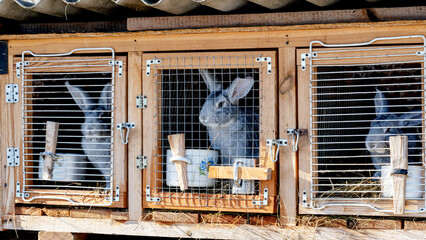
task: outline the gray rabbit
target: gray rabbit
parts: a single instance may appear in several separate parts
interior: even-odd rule
[[[90,162],[101,172],[105,179],[106,183],[105,189],[110,189],[111,163],[111,120],[108,116],[111,109],[111,84],[107,83],[104,87],[100,95],[98,103],[94,102],[90,96],[85,91],[78,87],[70,85],[68,82],[64,82],[69,92],[72,96],[74,100],[83,112],[85,117],[85,122],[82,124],[81,129],[83,136],[81,143],[84,152]]]
[[[421,146],[421,139],[417,132],[417,126],[422,124],[422,113],[414,111],[403,114],[398,116],[390,112],[389,111],[389,104],[384,94],[380,90],[376,89],[376,93],[374,101],[375,105],[376,118],[371,123],[369,132],[366,138],[365,145],[371,156],[375,168],[380,170],[382,164],[390,163],[389,137],[397,135],[407,135],[408,139],[408,155],[420,154],[419,153]],[[418,158],[410,156],[408,159],[409,162],[419,161]],[[374,179],[381,176],[381,172],[377,171],[374,175]]]
[[[204,70],[199,71],[206,84],[210,92],[200,112],[199,119],[200,123],[207,127],[211,148],[220,151],[222,165],[230,165],[234,163],[236,159],[254,159],[259,157],[259,116],[252,107],[238,106],[238,100],[244,98],[250,91],[254,84],[254,79],[250,77],[241,78],[237,77],[227,89],[223,89],[222,84],[216,79],[214,75]],[[254,181],[242,181],[241,185],[232,184],[232,192],[235,194],[250,194],[254,193]],[[254,166],[254,161],[250,160],[243,161],[243,166]]]

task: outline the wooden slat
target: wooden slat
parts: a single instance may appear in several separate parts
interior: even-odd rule
[[[355,10],[348,10],[318,11],[269,13],[257,14],[241,14],[219,15],[176,16],[172,17],[150,17],[128,18],[127,23],[127,27],[129,31],[151,30],[176,29],[224,27],[238,27],[261,26],[280,26],[302,24],[314,24],[344,22],[368,22],[370,21],[365,11],[361,9],[357,9]]]
[[[167,222],[186,223],[198,223],[199,221],[199,215],[195,213],[173,212],[168,212],[154,211],[156,212],[152,212],[152,221],[163,222]]]
[[[238,179],[249,180],[270,180],[271,178],[271,168],[259,167],[238,167]],[[234,177],[234,167],[220,166],[210,166],[209,169],[209,178],[222,179],[233,179]]]
[[[280,48],[278,54],[279,60],[278,65],[279,73],[278,77],[279,85],[278,84],[279,92],[279,139],[290,139],[291,136],[287,135],[286,129],[291,128],[297,128],[297,111],[296,78],[296,50],[292,47],[287,48]],[[279,178],[280,220],[282,224],[289,226],[296,226],[297,207],[297,169],[298,171],[297,153],[292,151],[291,143],[288,147],[281,147],[280,150]],[[307,138],[307,136],[301,136],[301,138]]]
[[[117,224],[117,222],[109,219],[59,218],[55,218],[44,216],[37,216],[7,215],[3,217],[5,228],[10,229],[41,231],[48,231],[118,235],[150,236],[153,237],[174,237],[208,239],[239,239],[244,240],[256,238],[261,239],[314,239],[319,240],[342,239],[396,239],[413,240],[424,239],[424,231],[418,230],[404,230],[370,229],[356,230],[337,228],[324,228],[320,227],[316,228],[303,226],[290,228],[284,228],[271,226],[263,227],[245,224],[234,226],[227,224],[174,223],[162,224],[152,221],[128,222],[125,224]]]
[[[426,7],[424,6],[414,6],[413,7],[409,7],[387,8],[376,8],[372,9],[372,11],[379,21],[388,21],[409,20],[422,20],[426,19]]]
[[[143,126],[142,117],[142,111],[136,108],[136,99],[138,95],[142,94],[142,72],[141,68],[142,60],[142,52],[130,52],[128,58],[128,67],[128,78],[128,119],[136,123],[136,127],[131,130],[131,134],[129,134],[128,153],[128,196],[129,220],[136,221],[140,219],[142,215],[142,170],[136,168],[136,162],[137,156],[142,155],[142,140],[143,142],[142,133]]]
[[[390,159],[391,166],[390,170],[397,169],[403,169],[408,170],[408,140],[407,136],[403,136],[397,135],[399,136],[393,136],[389,137]],[[406,181],[407,175],[399,174],[392,175],[393,189],[393,205],[395,214],[403,214],[405,207],[405,199]]]

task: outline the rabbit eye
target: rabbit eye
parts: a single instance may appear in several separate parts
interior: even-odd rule
[[[222,106],[226,103],[223,101],[222,101],[217,104],[217,108],[219,108],[224,107]]]
[[[390,129],[391,128],[385,128],[383,129],[384,133],[388,133]]]

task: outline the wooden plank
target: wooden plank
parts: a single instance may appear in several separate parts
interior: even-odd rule
[[[84,240],[87,238],[88,234],[80,233],[62,232],[50,232],[40,231],[38,234],[38,240]]]
[[[35,207],[15,207],[15,214],[18,215],[25,215],[38,216],[42,216],[43,214],[43,212],[41,208]]]
[[[230,27],[270,26],[279,26],[309,24],[342,23],[359,22],[369,22],[370,20],[364,9],[353,9],[351,10],[338,10],[316,11],[292,12],[269,13],[255,14],[204,15],[188,16],[158,17],[150,17],[128,18],[127,21],[127,28],[129,31],[152,30],[175,29],[207,28]]]
[[[231,224],[236,225],[243,224],[247,223],[247,217],[243,215],[234,215],[219,213],[211,213],[207,214],[201,214],[200,217],[200,222],[202,223],[221,224]]]
[[[187,237],[202,239],[239,239],[244,240],[256,238],[257,239],[314,239],[319,240],[342,239],[393,239],[416,240],[424,238],[424,231],[420,230],[404,230],[370,229],[354,230],[338,228],[324,228],[300,227],[284,228],[272,226],[265,227],[253,225],[243,224],[238,226],[226,224],[203,224],[177,223],[161,224],[153,221],[129,222],[122,224],[116,222],[109,219],[55,218],[44,216],[37,216],[7,215],[3,217],[4,224],[6,229],[11,229],[35,231],[51,231],[81,233],[108,234],[158,237],[189,238]]]
[[[251,180],[271,180],[271,168],[259,167],[239,167],[238,170],[238,179]],[[209,169],[209,178],[224,179],[233,179],[234,177],[234,167],[216,166],[210,166]]]
[[[128,200],[129,220],[136,221],[140,219],[142,215],[142,174],[142,170],[136,168],[136,162],[137,156],[142,155],[142,140],[143,142],[142,133],[143,126],[142,117],[142,111],[136,108],[136,97],[142,93],[142,52],[130,52],[128,58],[128,66],[133,66],[128,68],[128,107],[127,105],[128,113],[128,119],[136,123],[135,129],[132,129],[129,135],[128,152]]]
[[[289,136],[286,131],[289,128],[297,128],[297,102],[296,87],[297,81],[296,70],[296,50],[292,47],[287,48],[280,48],[278,54],[278,61],[279,101],[279,139],[289,139]],[[297,174],[298,166],[297,153],[292,150],[292,146],[280,147],[279,190],[280,221],[282,225],[295,226],[298,206],[297,203]],[[300,138],[307,138],[305,135]]]
[[[0,36],[0,39],[9,40],[10,54],[19,55],[26,50],[48,53],[66,52],[82,46],[96,48],[100,45],[112,47],[117,52],[140,51],[182,51],[232,49],[258,49],[288,47],[307,47],[312,40],[327,41],[334,43],[351,43],[355,38],[360,42],[369,41],[375,37],[392,36],[415,35],[425,31],[425,21],[401,21],[397,22],[360,23],[352,24],[320,24],[284,27],[264,27],[220,29],[182,30],[150,32],[152,31],[132,33],[74,34],[14,35]],[[418,40],[411,40],[410,43],[421,42]],[[399,42],[396,40],[391,43]]]
[[[316,228],[320,227],[341,228],[346,228],[348,227],[348,223],[347,219],[337,218],[327,217],[321,216],[308,215],[304,216],[301,216],[298,220],[298,226],[305,227],[312,227]]]
[[[426,222],[423,221],[407,220],[405,221],[404,222],[404,229],[409,230],[421,230],[425,231],[426,229]]]
[[[266,225],[278,226],[279,223],[277,217],[275,216],[265,216],[257,215],[259,216],[254,216],[250,217],[250,224],[253,225],[263,226]]]
[[[112,220],[119,221],[128,221],[129,219],[129,212],[120,212],[113,211],[110,213],[110,217]]]
[[[354,228],[359,229],[402,229],[402,221],[400,220],[394,220],[374,219],[356,219]]]
[[[110,211],[100,210],[102,209],[95,209],[92,208],[88,209],[71,209],[70,212],[70,217],[73,218],[84,218],[103,219],[110,219]]]
[[[162,222],[166,222],[187,223],[198,223],[199,221],[199,215],[197,214],[192,213],[176,212],[168,212],[154,211],[156,212],[152,212],[152,221]]]
[[[401,169],[408,170],[408,140],[407,136],[403,136],[397,135],[399,136],[393,136],[389,137],[390,156],[391,168],[392,170],[397,169]],[[405,199],[406,181],[407,175],[401,174],[392,174],[393,186],[393,205],[395,214],[403,214],[405,209]]]
[[[77,22],[47,23],[23,23],[18,25],[20,33],[24,34],[47,33],[59,33],[92,32],[104,32],[125,31],[127,25],[125,20],[123,21],[107,21],[85,22]]]
[[[45,215],[51,217],[70,217],[70,209],[58,208],[43,208],[42,210]]]
[[[44,162],[43,179],[50,179],[52,178],[53,162],[54,161],[53,156],[56,152],[57,141],[58,137],[59,126],[59,122],[57,122],[47,121],[46,126],[45,152],[47,153],[51,153],[53,155],[45,155],[44,158]]]

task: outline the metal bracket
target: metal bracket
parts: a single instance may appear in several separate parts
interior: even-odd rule
[[[20,184],[19,180],[16,184],[16,197],[23,197],[23,193],[21,193],[20,188]]]
[[[155,197],[151,197],[150,191],[150,187],[148,184],[146,187],[146,201],[149,202],[161,202],[161,198]]]
[[[307,129],[298,129],[291,128],[287,129],[287,135],[292,135],[292,141],[293,151],[296,152],[298,151],[298,144],[300,135],[306,135],[307,133]]]
[[[307,58],[313,58],[317,56],[317,53],[313,52],[314,53],[302,53],[301,56],[301,63],[302,71],[305,71],[306,69],[306,64]]]
[[[147,167],[147,157],[145,156],[139,155],[138,157],[137,155],[136,161],[136,165],[137,169],[146,169]]]
[[[268,205],[268,196],[269,196],[268,192],[268,188],[266,188],[265,187],[264,192],[263,200],[253,200],[252,203],[254,205],[259,205],[263,206]]]
[[[276,162],[278,160],[279,150],[280,146],[287,146],[288,144],[288,140],[284,139],[276,139],[278,140],[272,139],[267,139],[266,141],[266,145],[269,146],[270,146],[270,152],[271,160],[272,162]],[[275,160],[273,157],[274,155],[272,151],[274,150],[272,149],[275,144],[277,147],[275,155]]]
[[[0,74],[7,74],[8,72],[8,42],[6,41],[0,41]]]
[[[120,187],[117,185],[115,189],[115,198],[114,196],[113,201],[117,202],[120,201],[120,196],[119,198],[120,192]]]
[[[19,100],[19,89],[17,84],[7,84],[6,87],[6,102],[9,103],[17,103]]]
[[[15,148],[11,147],[13,148],[7,148],[7,166],[11,167],[15,167],[20,165],[20,155],[19,148]]]
[[[131,128],[135,128],[135,123],[131,122],[124,122],[126,123],[121,123],[117,124],[117,129],[119,129],[120,130],[121,140],[123,144],[127,144],[128,142],[129,131]],[[127,129],[126,135],[124,138],[123,133],[123,129]]]
[[[306,190],[303,191],[302,200],[302,206],[307,208],[310,207],[307,199],[307,194]]]
[[[146,76],[150,76],[151,72],[151,65],[154,64],[160,64],[161,62],[161,60],[159,59],[154,59],[150,60],[147,60],[146,63]]]
[[[16,72],[17,78],[20,78],[22,73],[23,73],[23,66],[28,66],[29,64],[29,62],[27,61],[23,62],[17,62],[16,65]]]
[[[118,66],[118,76],[121,77],[122,77],[123,73],[123,61],[109,61],[109,64],[113,66]]]
[[[142,109],[147,108],[147,102],[148,104],[147,97],[146,95],[138,95],[136,99],[136,106],[138,109]]]
[[[257,59],[256,57],[256,62],[267,62],[267,73],[270,74],[272,73],[272,58],[270,57],[258,57]]]

